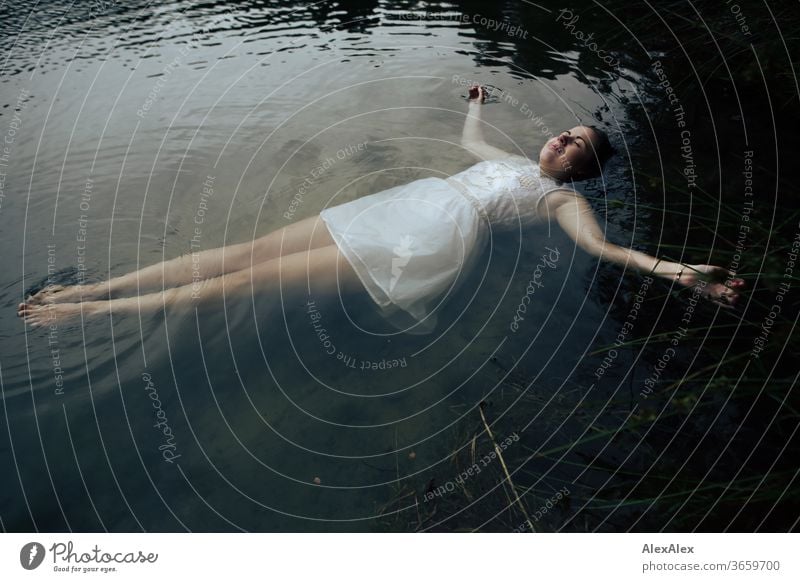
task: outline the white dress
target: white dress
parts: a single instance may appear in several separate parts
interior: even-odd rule
[[[396,327],[409,333],[423,334],[432,332],[437,322],[436,308],[457,288],[485,247],[491,232],[517,231],[539,220],[537,209],[547,193],[564,187],[541,173],[538,165],[518,155],[505,158],[480,162],[449,178],[424,178],[324,210],[320,214],[341,252],[352,266],[383,316]]]

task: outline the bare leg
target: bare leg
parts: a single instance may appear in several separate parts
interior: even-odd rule
[[[197,253],[184,255],[100,283],[65,287],[56,285],[49,286],[27,300],[29,304],[84,302],[128,295],[133,295],[180,286],[249,268],[253,265],[282,256],[332,245],[334,241],[323,221],[316,215],[274,231],[252,241],[210,249]]]
[[[340,252],[336,244],[308,251],[304,251],[262,262],[252,267],[200,282],[140,296],[108,300],[77,303],[59,303],[43,305],[20,304],[18,314],[33,326],[60,324],[85,318],[111,314],[152,314],[163,310],[176,311],[194,309],[221,309],[223,296],[227,303],[248,303],[252,300],[275,299],[282,293],[288,300],[296,300],[298,295],[305,296],[308,291],[316,295],[345,294],[364,292],[363,285],[349,263]]]

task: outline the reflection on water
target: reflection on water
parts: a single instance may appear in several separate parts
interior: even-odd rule
[[[520,237],[498,238],[475,280],[481,293],[457,298],[448,308],[450,328],[429,339],[384,333],[366,302],[320,302],[321,335],[309,317],[306,297],[285,296],[269,313],[161,319],[129,317],[36,331],[24,330],[13,310],[26,291],[55,272],[99,280],[195,250],[244,241],[317,213],[321,209],[424,176],[452,174],[475,162],[458,144],[465,111],[463,79],[475,79],[497,87],[508,98],[485,108],[488,142],[533,156],[548,134],[603,112],[607,121],[623,119],[624,91],[607,81],[600,93],[592,84],[608,77],[602,70],[583,65],[547,10],[509,3],[466,11],[444,4],[429,12],[411,11],[406,2],[276,3],[96,2],[23,2],[0,7],[4,61],[0,131],[14,130],[5,152],[2,206],[2,386],[10,439],[0,454],[9,486],[0,493],[0,517],[8,530],[369,530],[377,506],[398,481],[447,460],[449,431],[471,407],[498,388],[493,358],[535,373],[540,391],[554,390],[573,371],[603,323],[602,310],[586,297],[585,280],[594,264],[559,231],[542,226]],[[566,250],[516,335],[507,330],[544,243]],[[475,13],[488,20],[521,22],[531,34],[524,39],[473,21]],[[203,195],[210,179],[214,195]]]

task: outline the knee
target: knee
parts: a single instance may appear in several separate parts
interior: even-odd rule
[[[253,262],[259,262],[274,257],[278,245],[280,245],[280,231],[274,231],[256,239],[251,243],[247,243],[248,259],[252,251]]]

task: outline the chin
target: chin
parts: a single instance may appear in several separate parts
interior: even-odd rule
[[[554,151],[546,146],[541,149],[539,156],[540,163],[548,165],[553,166],[557,165],[560,161],[559,155]]]

